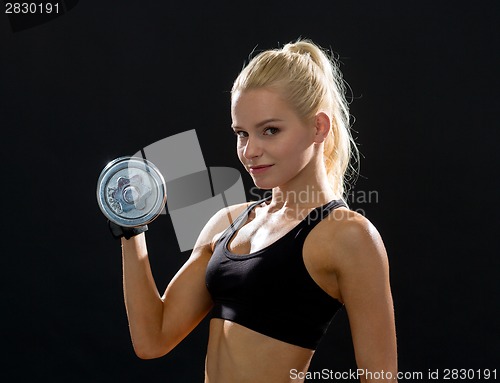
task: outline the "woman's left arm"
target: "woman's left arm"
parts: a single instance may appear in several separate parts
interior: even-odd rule
[[[345,221],[335,235],[335,272],[341,298],[346,307],[352,335],[355,354],[358,369],[364,371],[360,376],[362,382],[397,382],[397,352],[394,310],[389,278],[389,266],[385,247],[377,230],[367,219],[358,215]]]

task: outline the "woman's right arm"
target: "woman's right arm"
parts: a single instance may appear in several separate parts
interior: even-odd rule
[[[200,234],[191,256],[170,282],[162,296],[158,291],[151,271],[144,232],[128,240],[122,238],[123,276],[123,283],[125,302],[131,337],[135,352],[140,358],[147,359],[161,357],[170,351],[192,331],[209,312],[213,304],[205,283],[206,268],[212,253],[212,244],[214,237],[228,226],[228,217],[241,211],[240,204],[230,209],[224,209],[218,212],[207,224]]]

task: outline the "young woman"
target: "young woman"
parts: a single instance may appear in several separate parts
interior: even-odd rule
[[[272,190],[271,196],[265,200],[230,207],[219,212],[205,226],[189,259],[170,282],[163,295],[159,294],[151,272],[144,233],[122,240],[125,301],[135,353],[142,358],[155,358],[165,355],[180,342],[211,312],[210,331],[205,370],[205,383],[302,382],[316,347],[338,309],[345,305],[349,319],[358,368],[368,372],[359,376],[361,381],[395,381],[397,372],[396,337],[387,257],[382,240],[374,227],[365,217],[349,210],[344,202],[344,183],[351,156],[356,150],[350,134],[348,108],[338,67],[320,47],[307,40],[299,40],[280,49],[265,51],[254,57],[238,76],[232,90],[231,107],[238,157],[258,188]],[[233,224],[227,228],[227,216],[233,217]]]

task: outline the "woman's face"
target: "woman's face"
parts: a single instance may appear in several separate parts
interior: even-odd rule
[[[314,125],[307,126],[283,99],[277,91],[263,88],[238,92],[233,95],[231,111],[233,123],[232,127],[237,137],[237,150],[239,159],[250,174],[256,186],[263,189],[269,189],[279,186],[283,186],[294,180],[307,169],[314,155],[315,132]]]

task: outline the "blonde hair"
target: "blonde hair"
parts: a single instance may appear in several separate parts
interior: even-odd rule
[[[324,111],[329,115],[331,122],[330,132],[324,143],[324,149],[323,153],[325,166],[332,189],[340,198],[347,199],[347,190],[350,183],[355,181],[359,159],[359,153],[350,131],[350,124],[349,105],[345,96],[346,86],[336,60],[322,48],[307,39],[300,39],[295,42],[286,44],[283,48],[263,51],[253,58],[240,73],[233,84],[232,95],[239,91],[266,87],[280,90],[285,99],[303,121],[311,121],[319,111]],[[356,168],[350,163],[353,156],[355,160]]]

